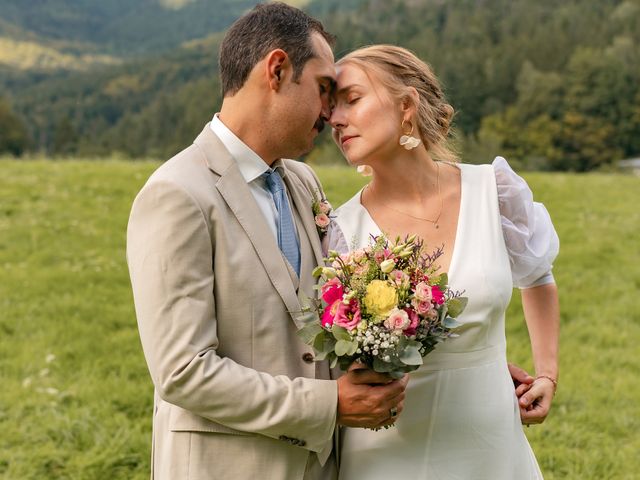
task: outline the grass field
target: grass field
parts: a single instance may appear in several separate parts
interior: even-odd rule
[[[130,205],[134,195],[157,164],[108,161],[24,162],[0,160],[0,478],[16,480],[43,479],[104,480],[148,478],[152,389],[138,339],[125,259],[125,231]],[[562,309],[561,380],[553,411],[545,424],[526,430],[547,479],[640,479],[640,355],[640,250],[638,241],[640,229],[640,178],[612,175],[527,174],[537,199],[548,205],[561,239],[561,252],[554,271],[560,289]],[[507,322],[510,359],[530,369],[529,351],[518,296],[514,295]],[[335,167],[318,169],[330,200],[336,205],[350,197],[363,180],[350,170]]]

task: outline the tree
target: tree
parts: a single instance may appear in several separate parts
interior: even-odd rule
[[[78,135],[71,121],[68,117],[63,117],[57,124],[54,131],[52,147],[52,153],[55,155],[68,155],[76,152],[78,140]]]
[[[4,99],[0,98],[0,153],[9,153],[15,156],[20,156],[27,150],[30,144],[30,138],[25,124],[20,117],[13,112],[10,106]]]

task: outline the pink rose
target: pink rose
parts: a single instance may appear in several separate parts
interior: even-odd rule
[[[359,304],[357,299],[351,299],[346,306],[343,302],[339,302],[334,319],[334,324],[345,328],[348,330],[353,330],[361,320],[361,314]]]
[[[321,213],[315,216],[315,222],[318,227],[323,228],[327,228],[330,223],[330,219],[325,213]]]
[[[433,307],[430,301],[421,301],[416,298],[414,298],[411,303],[417,313],[421,315],[427,315],[433,308]]]
[[[390,330],[403,330],[407,328],[411,322],[408,313],[404,310],[399,309],[395,308],[390,313],[386,320],[384,321],[384,325]]]
[[[407,314],[410,322],[408,326],[404,331],[405,335],[410,336],[415,335],[420,320],[418,315],[413,309],[409,308],[405,308],[404,310]]]
[[[336,312],[338,307],[341,303],[341,300],[337,300],[326,307],[322,315],[321,320],[321,325],[324,327],[330,327],[333,325]]]
[[[414,294],[415,298],[421,302],[430,302],[432,298],[432,287],[428,285],[428,284],[424,282],[420,282],[415,286],[415,290]]]
[[[433,301],[439,305],[441,305],[445,302],[445,298],[444,295],[439,286],[436,285],[432,287],[431,291],[433,299]]]
[[[318,206],[320,213],[325,214],[325,215],[329,213],[331,211],[332,207],[330,203],[326,200],[323,200],[319,202]]]
[[[344,292],[344,288],[340,281],[336,276],[322,285],[321,290],[321,296],[324,301],[329,305],[333,304],[336,300],[342,300]]]

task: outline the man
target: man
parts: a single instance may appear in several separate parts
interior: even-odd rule
[[[320,479],[336,477],[336,461],[331,444],[336,424],[371,428],[391,424],[402,409],[406,379],[392,382],[370,371],[354,371],[333,382],[326,363],[315,362],[311,350],[295,334],[306,320],[298,299],[313,296],[312,270],[323,258],[310,205],[322,189],[313,172],[302,163],[286,160],[307,152],[330,113],[329,97],[335,75],[329,35],[319,22],[285,3],[260,4],[231,27],[220,47],[220,70],[224,100],[220,111],[192,144],[158,169],[150,178],[133,203],[128,229],[127,253],[141,340],[155,389],[152,460],[152,479]]]

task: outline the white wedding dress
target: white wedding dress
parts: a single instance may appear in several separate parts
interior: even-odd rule
[[[378,431],[345,428],[342,442],[340,480],[436,479],[441,480],[523,480],[543,478],[523,431],[513,384],[507,367],[504,316],[514,286],[527,287],[553,282],[550,268],[558,250],[558,238],[544,205],[534,202],[527,184],[513,172],[503,158],[497,157],[492,165],[457,164],[461,171],[461,200],[456,238],[448,275],[451,289],[463,291],[469,300],[467,308],[458,319],[463,325],[459,331],[459,337],[447,340],[425,358],[425,364],[410,375],[403,412],[393,428]],[[360,192],[335,212],[336,217],[327,237],[329,248],[342,251],[367,245],[371,234],[378,235],[380,230],[361,203]]]

